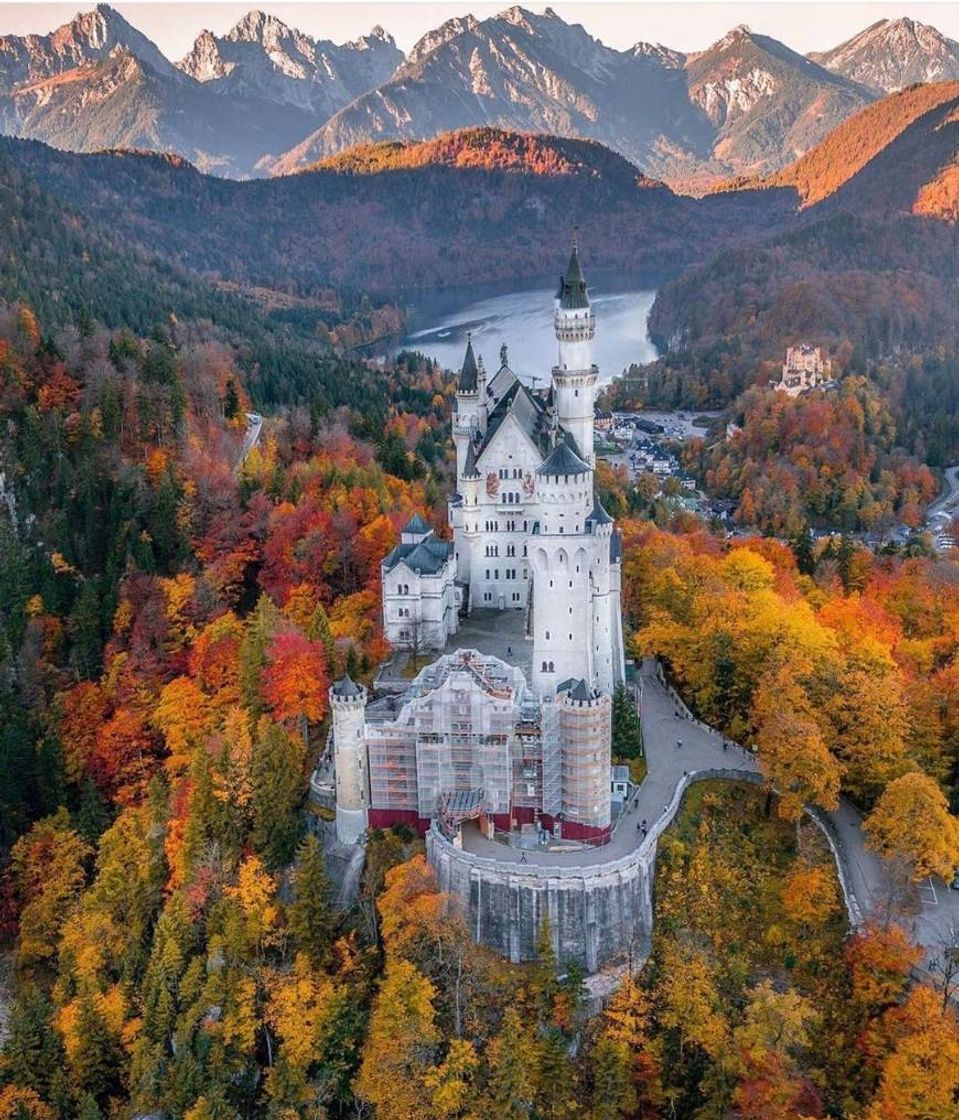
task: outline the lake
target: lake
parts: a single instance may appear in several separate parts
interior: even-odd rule
[[[468,332],[472,332],[474,349],[483,356],[488,372],[498,369],[500,345],[507,343],[509,366],[527,382],[534,375],[542,385],[556,361],[556,342],[553,329],[553,303],[555,288],[505,292],[450,307],[451,292],[444,295],[443,303],[421,303],[413,308],[414,328],[399,347],[421,351],[452,370],[460,368]],[[598,284],[589,290],[596,317],[596,335],[593,345],[593,359],[599,369],[601,383],[621,374],[632,363],[646,363],[658,356],[647,334],[647,318],[656,293],[652,290],[603,290]]]

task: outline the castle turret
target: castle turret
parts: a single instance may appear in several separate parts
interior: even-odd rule
[[[453,425],[453,434],[457,458],[457,477],[462,476],[466,463],[467,449],[474,433],[486,431],[486,375],[481,361],[477,361],[472,344],[471,334],[468,334],[463,364],[458,377]]]
[[[593,503],[593,476],[591,467],[565,442],[559,442],[536,472],[536,489],[540,504],[540,521],[528,542],[528,560],[532,570],[533,688],[541,697],[555,689],[557,682],[570,678],[584,678],[592,684],[594,676],[591,630],[591,562],[592,540],[587,534],[586,522]]]
[[[611,823],[611,808],[609,792],[609,771],[611,756],[611,697],[594,689],[582,680],[567,681],[560,685],[559,717],[562,759],[563,836],[569,838],[594,838],[608,831]]]
[[[333,742],[336,797],[336,834],[340,843],[349,845],[356,844],[368,827],[369,790],[365,731],[366,689],[352,681],[346,674],[332,685],[329,693],[333,723]]]
[[[589,301],[587,287],[580,264],[575,240],[565,276],[561,278],[555,306],[554,327],[558,345],[558,363],[551,373],[559,425],[574,437],[579,454],[590,463],[594,463],[593,437],[595,388],[598,371],[591,358],[591,343],[595,333],[595,317]]]

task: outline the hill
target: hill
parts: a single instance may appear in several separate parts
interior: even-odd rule
[[[771,187],[795,188],[802,208],[811,207],[842,191],[842,204],[879,208],[911,209],[922,191],[949,164],[956,149],[952,118],[959,106],[959,81],[914,86],[881,99],[843,122],[818,145],[782,171],[763,180],[739,179],[725,186],[732,189]]]
[[[651,183],[626,161],[592,142],[544,137],[522,137],[489,128],[445,137],[426,145],[365,149],[305,173],[271,180],[233,182],[202,175],[190,166],[133,153],[68,154],[33,143],[5,141],[5,147],[47,190],[95,220],[107,223],[135,242],[155,246],[178,265],[225,280],[309,297],[325,286],[344,287],[387,296],[442,286],[553,279],[559,252],[578,224],[590,258],[603,268],[654,281],[704,257],[743,228],[768,229],[790,215],[771,192],[696,200],[677,196],[661,184]]]

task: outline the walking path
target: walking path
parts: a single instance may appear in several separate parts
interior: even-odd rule
[[[616,861],[643,847],[647,836],[636,824],[645,820],[651,837],[659,834],[677,812],[682,792],[697,773],[720,773],[724,777],[759,781],[759,770],[754,756],[746,749],[728,742],[716,731],[695,719],[662,679],[656,661],[644,661],[641,671],[641,713],[648,774],[616,825],[610,843],[601,848],[583,848],[573,851],[526,850],[521,863],[546,868],[586,867]],[[855,927],[881,910],[890,893],[889,878],[880,860],[865,846],[859,813],[844,798],[836,811],[809,814],[821,825],[834,855],[851,922]],[[934,957],[959,931],[959,891],[950,890],[940,879],[919,889],[918,908],[911,922],[912,937]],[[463,848],[474,855],[514,864],[522,858],[517,850],[485,838],[475,827],[463,826]]]

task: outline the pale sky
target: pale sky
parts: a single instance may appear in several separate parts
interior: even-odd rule
[[[792,0],[734,3],[724,0],[671,0],[667,2],[555,2],[551,6],[567,22],[580,22],[594,35],[610,46],[624,48],[643,39],[686,51],[702,50],[734,26],[745,22],[755,31],[771,35],[803,53],[832,46],[879,19],[907,16],[936,27],[959,41],[959,4],[949,0],[943,2],[897,3],[796,2]],[[509,0],[499,3],[471,3],[467,0],[430,0],[407,3],[402,0],[317,2],[294,0],[279,3],[227,0],[220,2],[118,0],[112,5],[174,60],[186,54],[201,28],[222,34],[249,10],[260,7],[310,35],[340,41],[352,39],[379,23],[392,33],[401,49],[408,50],[423,33],[453,16],[471,12],[481,20],[509,6]],[[0,34],[45,33],[69,20],[79,10],[91,8],[95,0],[86,3],[0,2]],[[543,11],[543,3],[525,3],[532,11]]]

